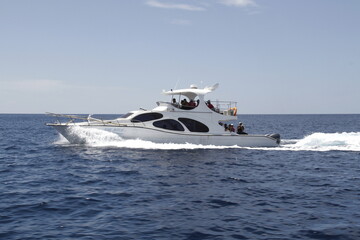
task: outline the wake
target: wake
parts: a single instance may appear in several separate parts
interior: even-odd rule
[[[264,148],[262,147],[249,147],[212,145],[206,145],[186,143],[182,144],[168,143],[157,143],[138,139],[130,140],[126,140],[114,133],[109,132],[97,129],[88,129],[79,127],[75,127],[73,130],[75,134],[84,140],[86,146],[95,147],[105,147],[126,148],[130,149],[173,150],[190,149],[188,150],[199,149],[227,149],[232,148],[261,150],[272,151],[360,151],[360,132],[326,133],[313,133],[301,139],[282,139],[279,147]],[[59,139],[54,143],[58,145],[71,145],[65,138],[59,135]]]
[[[353,132],[347,133],[349,132],[337,133],[322,133],[314,133],[304,137],[303,139],[297,140],[284,140],[283,144],[281,144],[279,149],[283,150],[302,151],[360,151],[360,132]]]

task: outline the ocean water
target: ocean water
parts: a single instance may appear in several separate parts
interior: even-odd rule
[[[1,114],[0,122],[0,239],[74,239],[78,240],[103,239],[251,239],[277,240],[294,239],[360,239],[360,115],[246,115],[239,117],[249,133],[280,133],[283,139],[279,148],[248,148],[186,144],[158,144],[137,140],[125,141],[111,134],[96,131],[87,133],[88,143],[84,145],[71,145],[53,129],[43,125],[47,122],[55,122],[53,118],[43,115],[11,115]],[[102,118],[114,118],[108,115]]]

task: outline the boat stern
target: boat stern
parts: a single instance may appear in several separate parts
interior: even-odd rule
[[[281,140],[280,134],[276,133],[277,134],[269,134],[265,136],[267,136],[274,139],[278,145],[280,144]]]

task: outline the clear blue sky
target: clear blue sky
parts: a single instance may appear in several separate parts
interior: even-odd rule
[[[315,113],[360,113],[360,0],[159,0],[0,0],[0,113],[42,113],[46,112],[69,113],[121,113],[140,108],[153,108],[158,100],[168,100],[161,93],[162,89],[183,88],[193,84],[204,86],[220,83],[220,87],[208,98],[223,100],[233,100],[238,102],[239,113],[278,114]]]

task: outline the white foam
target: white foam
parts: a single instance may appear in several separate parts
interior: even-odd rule
[[[130,140],[126,140],[114,133],[109,132],[97,129],[91,129],[79,127],[74,127],[72,130],[74,134],[84,141],[87,146],[96,147],[112,147],[136,149],[154,149],[167,150],[190,149],[217,149],[238,148],[242,148],[238,146],[226,146],[204,145],[186,143],[182,144],[168,143],[155,143],[138,139]],[[326,133],[322,133],[314,133],[301,139],[286,139],[281,141],[280,147],[268,148],[245,148],[248,149],[268,150],[285,151],[360,151],[360,132]],[[69,144],[62,135],[61,138],[54,144]]]
[[[54,143],[54,144],[59,145],[64,145],[69,144],[68,140],[63,136],[60,134],[58,134],[58,138]]]
[[[348,132],[338,133],[325,133],[317,132],[319,133],[314,133],[307,136],[302,139],[296,140],[287,140],[283,141],[283,143],[280,148],[283,150],[306,151],[360,151],[360,132],[354,132],[346,133]]]

